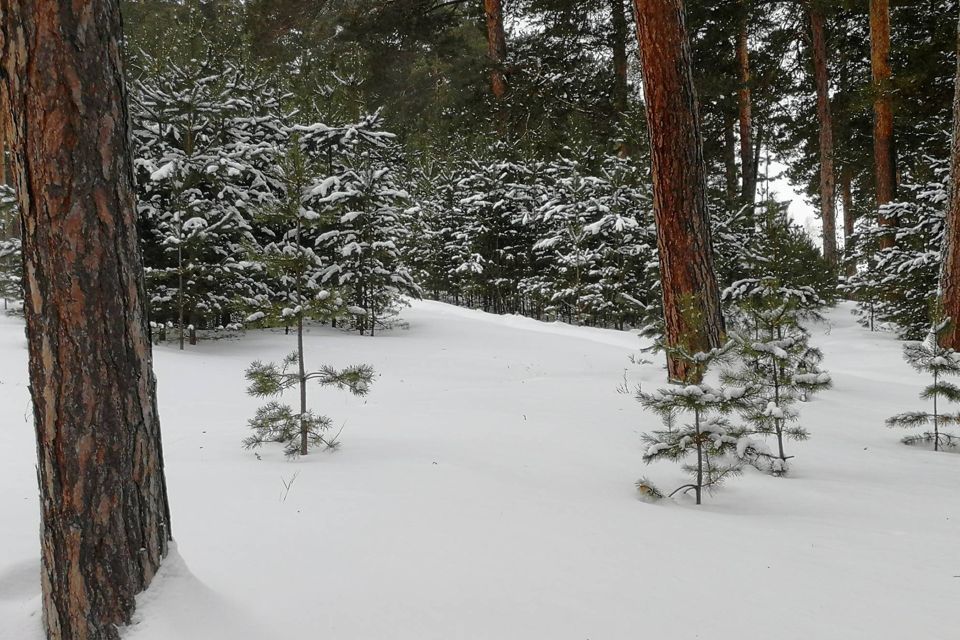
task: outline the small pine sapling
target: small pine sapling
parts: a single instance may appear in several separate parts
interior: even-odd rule
[[[689,380],[695,379],[699,381],[669,387],[652,393],[638,392],[637,398],[645,408],[659,414],[667,428],[642,435],[646,447],[643,458],[646,463],[662,459],[681,461],[695,455],[696,462],[682,466],[693,478],[693,482],[682,485],[669,494],[694,491],[697,505],[701,504],[703,490],[718,486],[724,479],[740,473],[743,459],[757,455],[757,445],[726,419],[726,415],[744,406],[753,391],[747,387],[721,386],[717,388],[701,381],[711,364],[726,357],[732,349],[735,343],[729,342],[723,347],[706,352],[690,353],[681,348],[659,345],[672,357],[684,361]],[[636,486],[645,497],[660,498],[662,493],[646,479],[641,479]],[[689,421],[678,426],[678,418],[682,415],[689,415]]]
[[[955,350],[939,346],[938,337],[948,328],[948,322],[942,321],[932,328],[927,338],[922,342],[909,342],[904,345],[904,358],[916,371],[932,375],[932,384],[926,386],[920,394],[921,398],[932,401],[932,411],[907,412],[888,418],[886,422],[889,427],[915,428],[929,424],[933,424],[933,430],[906,436],[901,440],[906,444],[933,443],[934,451],[938,451],[945,447],[953,447],[960,443],[960,436],[942,431],[943,426],[960,424],[960,413],[942,413],[941,399],[951,402],[960,402],[960,387],[943,379],[943,377],[960,374],[960,355]]]
[[[300,396],[300,411],[296,412],[292,407],[274,400],[259,408],[255,416],[248,423],[255,433],[244,440],[245,448],[256,448],[267,442],[279,442],[285,445],[285,454],[290,457],[307,454],[310,448],[322,447],[328,449],[336,449],[339,445],[337,438],[328,438],[323,434],[333,426],[331,419],[307,409],[306,383],[314,379],[322,386],[331,386],[350,391],[354,395],[362,396],[368,393],[374,374],[373,369],[368,365],[356,365],[339,370],[328,366],[322,366],[318,371],[305,372],[298,352],[293,352],[279,364],[256,361],[246,370],[246,378],[251,382],[246,393],[256,397],[278,397],[288,389],[299,386]]]
[[[762,465],[775,476],[787,473],[789,456],[785,453],[784,440],[806,441],[810,434],[798,423],[799,415],[796,405],[814,393],[830,388],[830,375],[818,369],[823,353],[809,345],[809,332],[800,324],[807,292],[781,288],[775,280],[764,280],[737,288],[736,309],[745,331],[734,336],[742,362],[738,369],[724,372],[722,379],[729,384],[750,386],[756,391],[740,413],[749,424],[751,433],[776,436],[777,454],[761,454],[752,462],[758,467]]]

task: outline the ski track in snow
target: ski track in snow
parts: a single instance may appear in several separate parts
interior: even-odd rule
[[[175,547],[151,589],[143,595],[126,640],[215,639],[459,640],[744,639],[813,640],[883,639],[956,640],[956,603],[960,594],[960,455],[905,447],[883,419],[900,411],[924,408],[917,394],[926,381],[902,362],[898,341],[857,327],[846,303],[830,312],[828,325],[814,327],[812,344],[822,347],[835,387],[799,407],[811,440],[788,445],[795,456],[790,477],[778,479],[747,471],[696,507],[684,499],[651,505],[638,500],[632,483],[642,474],[669,490],[685,479],[677,465],[643,465],[639,434],[659,425],[631,396],[616,392],[623,379],[655,389],[665,378],[660,355],[640,367],[627,360],[641,345],[632,333],[542,323],[514,316],[495,316],[432,302],[416,302],[402,314],[409,325],[372,338],[312,327],[306,338],[308,365],[371,363],[380,375],[367,398],[311,387],[311,406],[345,425],[342,450],[286,462],[277,446],[261,450],[262,461],[239,446],[258,401],[244,394],[243,370],[254,359],[279,360],[295,346],[281,331],[252,332],[240,339],[209,341],[180,354],[172,344],[154,348]],[[26,377],[26,345],[20,320],[0,318],[0,640],[39,640],[38,513],[34,445]],[[297,475],[285,499],[283,483]]]

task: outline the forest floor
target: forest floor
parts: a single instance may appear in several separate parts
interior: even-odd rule
[[[789,477],[773,478],[750,470],[695,506],[686,497],[654,504],[639,501],[633,483],[643,474],[670,490],[685,479],[676,464],[643,465],[640,434],[659,425],[620,385],[658,387],[665,376],[658,355],[651,364],[630,364],[639,339],[628,333],[494,316],[431,302],[417,302],[402,314],[408,325],[372,338],[316,327],[306,336],[307,365],[371,363],[379,375],[368,398],[312,387],[310,405],[344,426],[342,450],[287,462],[277,445],[247,452],[240,445],[258,401],[245,395],[244,368],[254,359],[280,359],[294,347],[294,335],[258,330],[241,338],[206,342],[180,353],[172,344],[155,347],[165,455],[176,548],[149,591],[141,598],[136,624],[123,635],[131,640],[284,640],[298,638],[350,640],[623,640],[630,638],[736,640],[956,639],[960,590],[960,455],[904,446],[883,419],[900,411],[925,408],[916,395],[927,381],[902,362],[900,342],[856,326],[847,304],[830,311],[826,325],[813,327],[813,344],[821,347],[835,387],[800,407],[811,440],[789,445],[796,457]],[[37,489],[22,322],[3,316],[0,329],[0,639],[40,639]]]

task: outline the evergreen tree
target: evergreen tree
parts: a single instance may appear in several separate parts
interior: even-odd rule
[[[893,328],[900,337],[914,340],[922,338],[928,331],[931,321],[929,309],[937,295],[944,237],[944,220],[947,203],[949,164],[945,162],[928,159],[924,172],[930,177],[927,181],[906,180],[899,189],[900,200],[883,206],[885,218],[898,220],[896,242],[891,246],[884,246],[883,240],[889,233],[889,227],[879,224],[879,213],[868,213],[858,221],[854,252],[848,258],[857,270],[845,283],[845,291],[857,301],[861,323],[872,328],[881,323]]]
[[[809,433],[797,423],[799,415],[796,405],[814,393],[830,387],[830,376],[818,368],[823,354],[809,345],[809,333],[800,323],[804,311],[810,308],[811,300],[819,300],[812,290],[799,290],[782,287],[776,280],[770,278],[759,281],[741,281],[725,293],[725,300],[735,303],[743,330],[734,336],[741,361],[739,369],[724,372],[722,379],[729,384],[745,386],[755,390],[740,412],[749,425],[751,434],[775,435],[777,442],[777,455],[760,455],[756,462],[764,464],[775,476],[787,473],[789,457],[784,450],[784,440],[806,440]]]
[[[323,435],[332,427],[332,420],[327,416],[317,414],[307,408],[307,382],[316,381],[322,386],[330,386],[350,391],[354,395],[362,396],[367,394],[374,375],[373,369],[367,365],[357,365],[338,370],[326,365],[315,371],[307,371],[303,360],[302,333],[299,333],[298,351],[287,356],[280,365],[256,361],[246,370],[246,377],[250,382],[247,393],[256,397],[277,397],[290,388],[298,388],[300,400],[299,411],[277,401],[272,401],[259,408],[249,424],[254,433],[243,441],[246,448],[256,448],[268,442],[284,443],[284,452],[289,457],[307,455],[311,448],[322,447],[335,450],[339,445],[338,434],[332,437]]]
[[[645,408],[659,414],[667,429],[644,434],[642,438],[646,446],[643,456],[645,464],[662,459],[680,462],[695,455],[695,463],[684,463],[683,468],[694,478],[691,483],[682,485],[669,494],[694,492],[697,505],[701,504],[702,492],[718,485],[728,478],[741,472],[744,460],[753,460],[766,449],[746,435],[726,418],[728,414],[745,406],[749,399],[752,391],[749,387],[715,386],[701,381],[711,366],[729,356],[734,346],[734,342],[728,342],[723,347],[706,352],[692,352],[680,347],[664,346],[671,356],[684,362],[689,378],[684,383],[650,393],[638,391],[637,398]],[[655,496],[662,495],[647,479],[642,479],[636,484],[642,492]],[[687,416],[689,421],[677,424],[681,416]]]
[[[329,271],[339,286],[349,289],[353,304],[352,310],[357,329],[363,334],[367,331],[373,337],[378,323],[383,323],[395,312],[402,295],[420,296],[420,289],[401,259],[400,246],[409,233],[409,195],[395,183],[390,166],[382,154],[376,153],[376,149],[363,149],[349,157],[345,169],[322,186],[316,202],[336,216],[334,227],[320,237],[320,241],[333,249],[333,262]]]
[[[22,299],[23,283],[21,241],[19,237],[19,217],[14,193],[12,188],[7,185],[0,183],[0,296],[4,301],[4,309],[8,308],[8,302]],[[0,162],[4,161],[0,149]]]
[[[191,344],[196,341],[195,325],[228,323],[236,301],[254,294],[255,285],[246,269],[246,247],[253,242],[251,219],[272,196],[272,188],[263,169],[263,156],[270,147],[269,127],[264,126],[279,108],[277,95],[231,66],[216,68],[212,63],[192,61],[184,66],[168,64],[155,73],[145,73],[133,88],[134,143],[137,150],[138,200],[152,318],[159,321],[177,320],[182,348],[185,330],[189,327]],[[260,97],[251,99],[256,86]]]
[[[932,383],[924,388],[919,397],[932,401],[932,411],[907,412],[888,418],[886,422],[888,427],[915,428],[932,424],[933,430],[904,437],[902,441],[907,444],[933,443],[934,451],[938,451],[945,447],[953,447],[960,443],[960,436],[943,430],[944,426],[960,424],[960,413],[948,413],[943,410],[942,401],[960,402],[960,387],[944,379],[945,377],[960,375],[960,355],[955,350],[939,346],[938,337],[948,329],[949,322],[942,320],[930,330],[926,339],[921,342],[910,341],[905,344],[903,350],[905,360],[918,372],[932,376]]]

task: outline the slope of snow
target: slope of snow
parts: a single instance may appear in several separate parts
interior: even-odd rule
[[[258,402],[244,394],[243,370],[253,359],[278,359],[294,347],[294,336],[258,331],[238,340],[211,341],[181,353],[169,345],[155,349],[176,552],[140,603],[136,624],[125,633],[128,640],[335,638],[339,640],[533,640],[658,638],[718,640],[775,637],[779,640],[901,639],[947,640],[957,638],[955,605],[960,594],[960,456],[904,446],[882,421],[898,411],[924,408],[916,395],[924,381],[901,360],[899,342],[855,326],[847,305],[830,312],[828,326],[814,328],[814,344],[822,347],[836,388],[799,407],[812,440],[795,445],[791,476],[777,479],[748,471],[696,507],[684,499],[652,505],[639,501],[632,483],[645,474],[666,490],[682,483],[682,472],[670,464],[642,465],[639,434],[659,424],[617,385],[659,386],[664,374],[659,362],[634,366],[627,360],[639,345],[630,333],[570,327],[419,302],[403,314],[410,326],[371,338],[315,327],[307,337],[308,364],[370,362],[380,375],[367,399],[312,387],[311,406],[345,425],[342,450],[286,462],[278,448],[262,449],[259,458],[239,446]],[[27,640],[40,637],[35,451],[29,413],[22,325],[3,317],[0,336],[0,639]]]

